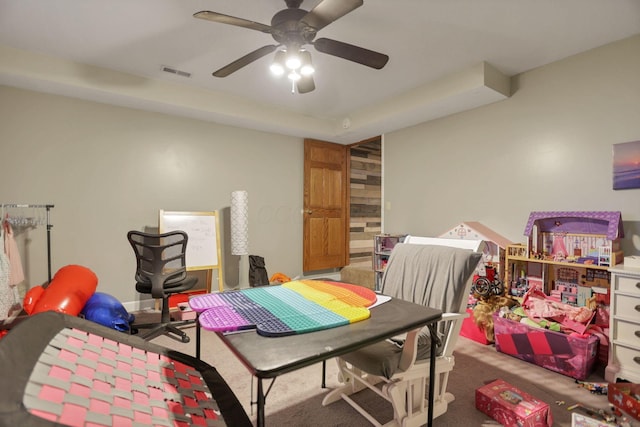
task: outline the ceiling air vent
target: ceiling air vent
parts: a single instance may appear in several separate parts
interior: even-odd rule
[[[180,76],[184,77],[189,78],[191,77],[191,73],[184,71],[178,70],[174,68],[167,66],[162,66],[162,71]]]

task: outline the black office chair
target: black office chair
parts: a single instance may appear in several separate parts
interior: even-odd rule
[[[139,335],[144,339],[150,340],[160,335],[167,334],[171,337],[180,338],[183,343],[189,342],[189,336],[177,327],[195,322],[193,320],[181,321],[172,321],[169,312],[169,297],[173,294],[182,292],[193,288],[198,281],[196,277],[187,276],[185,258],[188,236],[184,231],[176,231],[160,234],[152,234],[135,231],[131,231],[126,235],[135,253],[137,265],[135,274],[136,290],[141,293],[151,294],[153,298],[162,299],[161,317],[160,322],[132,325],[132,329],[152,329]]]

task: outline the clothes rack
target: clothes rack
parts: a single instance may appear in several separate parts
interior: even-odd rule
[[[48,282],[50,282],[52,277],[51,256],[51,230],[53,226],[50,219],[50,210],[55,206],[52,204],[24,204],[6,203],[2,203],[1,206],[3,213],[5,208],[17,208],[40,209],[46,209],[46,223],[47,251],[48,273]],[[26,221],[23,223],[18,224],[21,225],[25,225],[34,226],[39,224],[32,221]],[[22,218],[22,220],[27,220],[26,218]],[[4,221],[4,218],[1,219]]]

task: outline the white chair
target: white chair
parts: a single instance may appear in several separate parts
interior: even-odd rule
[[[443,320],[437,324],[438,339],[435,366],[435,387],[433,413],[434,418],[446,412],[449,403],[454,400],[454,396],[446,391],[449,375],[455,364],[453,353],[463,320],[467,316],[466,309],[473,273],[482,256],[483,241],[416,237],[408,236],[403,243],[396,245],[390,257],[382,282],[381,293],[443,310]],[[384,426],[420,426],[426,423],[428,408],[426,393],[428,389],[430,364],[429,359],[431,340],[429,331],[426,327],[409,332],[405,337],[399,337],[369,346],[336,359],[339,370],[338,379],[343,385],[329,392],[323,400],[323,406],[343,399],[375,426],[383,426],[371,415],[349,396],[368,387],[392,404],[395,418]]]

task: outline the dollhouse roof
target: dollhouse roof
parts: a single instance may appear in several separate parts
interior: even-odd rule
[[[504,249],[513,242],[480,223],[473,221],[466,221],[468,222],[463,222],[439,236],[445,238],[469,239],[478,240],[483,240],[488,242],[492,242],[502,249]]]
[[[539,231],[544,232],[548,232],[590,234],[606,235],[608,239],[613,240],[624,237],[623,225],[620,211],[552,211],[550,212],[531,212],[524,233],[525,236],[531,236],[534,224],[538,226]]]

